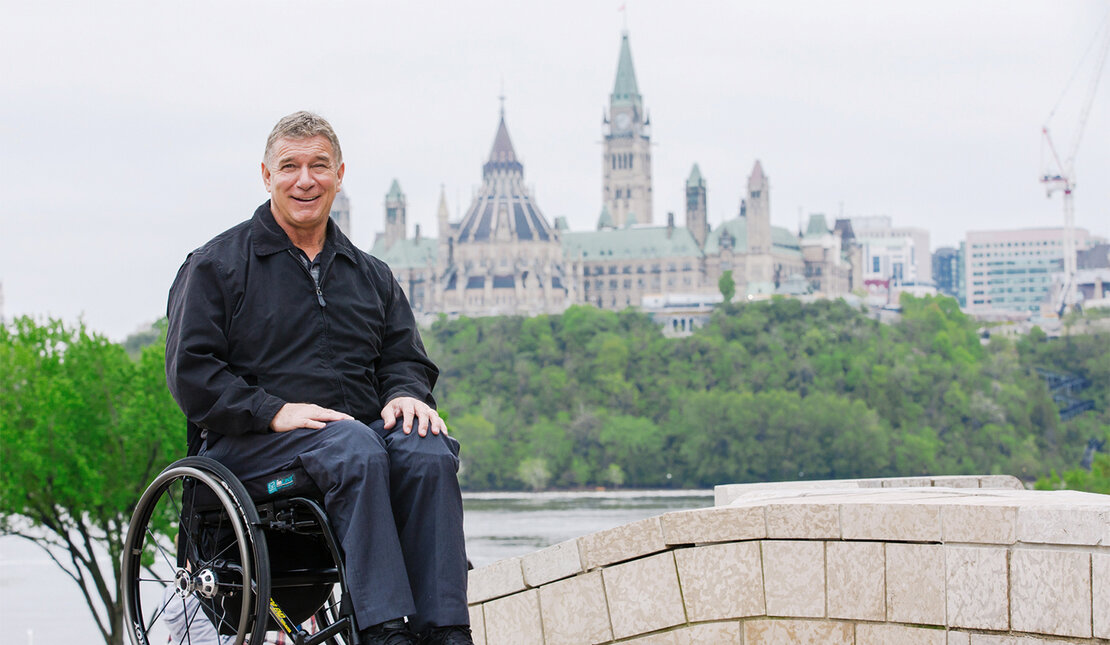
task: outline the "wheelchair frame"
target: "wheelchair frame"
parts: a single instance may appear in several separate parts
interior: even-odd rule
[[[124,544],[121,581],[124,604],[124,623],[133,645],[155,645],[150,636],[184,627],[175,641],[189,645],[213,637],[222,645],[232,636],[231,645],[241,645],[248,639],[261,645],[261,637],[271,625],[282,632],[296,645],[317,645],[321,643],[359,645],[359,640],[340,547],[320,503],[305,496],[277,496],[261,501],[253,501],[242,482],[223,465],[206,457],[187,457],[171,464],[156,477],[137,503]],[[300,536],[322,541],[332,566],[285,566],[274,570],[266,536]],[[290,616],[276,598],[279,594],[316,618],[318,631],[311,634],[297,625],[308,617]],[[149,603],[152,593],[170,586],[160,602]],[[334,587],[340,585],[340,604],[334,603]],[[178,534],[171,550],[166,535]],[[165,576],[165,569],[172,571],[172,578]],[[324,601],[315,606],[323,591]]]

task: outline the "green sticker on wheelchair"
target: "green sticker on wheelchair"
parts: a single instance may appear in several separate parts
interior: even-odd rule
[[[291,474],[283,478],[277,479],[272,481],[267,484],[267,490],[269,494],[274,494],[277,492],[294,484],[294,475]]]

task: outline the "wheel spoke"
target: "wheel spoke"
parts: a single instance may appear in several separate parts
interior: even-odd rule
[[[162,604],[159,608],[156,609],[150,619],[146,624],[144,631],[144,633],[148,634],[158,619],[165,611],[169,604],[176,595],[177,594],[171,594]]]

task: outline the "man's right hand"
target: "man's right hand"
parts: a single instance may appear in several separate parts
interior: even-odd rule
[[[350,415],[313,404],[303,403],[285,403],[270,423],[270,428],[275,432],[285,432],[299,428],[316,429],[323,428],[329,422],[354,419]]]

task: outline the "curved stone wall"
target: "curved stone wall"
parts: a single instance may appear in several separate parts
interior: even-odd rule
[[[1031,645],[1046,643],[1104,643],[1110,641],[1110,496],[1064,491],[1025,491],[1013,477],[962,477],[718,486],[716,507],[670,513],[565,542],[522,557],[504,560],[471,572],[469,594],[472,625],[478,645],[580,645],[590,643],[633,643],[641,645],[832,643],[838,644]]]

